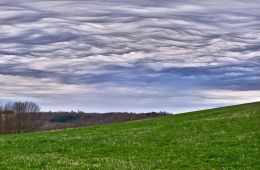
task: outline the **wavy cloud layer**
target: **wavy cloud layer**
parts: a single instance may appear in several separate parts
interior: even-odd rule
[[[12,1],[0,0],[0,93],[2,98],[9,99],[24,99],[35,100],[44,106],[44,109],[73,109],[77,108],[98,111],[123,110],[139,111],[146,110],[161,110],[178,111],[184,108],[188,110],[207,107],[260,100],[259,94],[260,88],[260,0],[254,0],[243,1],[239,0],[210,0],[206,1],[184,0],[169,1],[141,0],[126,1],[120,0],[56,0],[52,1],[16,0]]]

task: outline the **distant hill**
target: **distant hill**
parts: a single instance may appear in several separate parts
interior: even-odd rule
[[[259,143],[260,115],[260,102],[226,107],[174,115],[122,123],[118,123],[81,128],[56,131],[31,133],[14,135],[4,135],[0,136],[0,169],[217,169],[260,169],[259,155],[260,141]]]

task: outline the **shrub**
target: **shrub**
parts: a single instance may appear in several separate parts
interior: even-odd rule
[[[54,122],[61,122],[63,123],[68,122],[72,122],[72,121],[77,119],[79,118],[77,114],[73,114],[69,113],[70,114],[62,114],[56,115],[49,121]]]

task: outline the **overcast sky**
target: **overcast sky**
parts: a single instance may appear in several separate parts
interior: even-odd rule
[[[256,101],[260,101],[260,0],[111,0],[0,0],[0,99],[5,100],[29,100],[39,103],[43,110],[72,110],[98,111],[102,112],[111,111],[154,111],[163,110],[173,112],[180,112],[221,106]]]

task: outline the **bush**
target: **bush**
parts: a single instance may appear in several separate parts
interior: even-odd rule
[[[75,120],[79,118],[77,114],[59,114],[61,115],[56,115],[49,121],[54,122],[63,122],[61,123],[69,122],[73,122],[71,121]]]

